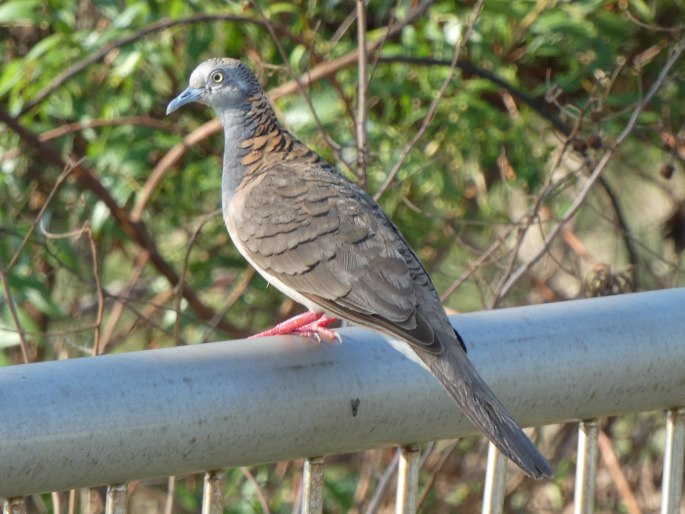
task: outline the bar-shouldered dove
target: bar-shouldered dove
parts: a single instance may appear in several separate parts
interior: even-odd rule
[[[232,240],[242,255],[271,284],[311,310],[259,335],[294,333],[330,337],[335,334],[325,326],[338,318],[377,330],[404,341],[438,380],[470,420],[510,459],[531,477],[538,479],[552,474],[551,467],[510,415],[469,361],[463,341],[450,323],[426,270],[398,229],[374,200],[282,127],[257,79],[250,69],[237,59],[209,59],[198,66],[190,76],[189,87],[168,105],[167,115],[193,101],[212,107],[223,124],[225,139],[222,184],[223,217]]]

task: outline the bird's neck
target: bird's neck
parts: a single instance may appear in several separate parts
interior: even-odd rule
[[[247,99],[244,103],[223,110],[220,114],[224,130],[227,147],[235,145],[240,147],[242,142],[268,134],[275,130],[281,130],[280,125],[268,100],[264,94],[260,92]]]
[[[268,100],[264,94],[260,93],[250,98],[239,108],[223,111],[221,115],[225,134],[224,173],[232,176],[224,180],[232,187],[238,187],[245,177],[250,176],[254,178],[264,172],[279,168],[282,162],[297,159],[304,159],[308,161],[320,160],[319,156],[313,152],[280,125]]]
[[[264,93],[258,93],[247,99],[244,103],[229,109],[224,109],[220,114],[225,136],[225,142],[223,174],[224,195],[227,191],[232,194],[240,184],[246,175],[255,171],[255,164],[259,159],[254,154],[255,147],[254,143],[263,140],[271,134],[281,132],[281,127]]]

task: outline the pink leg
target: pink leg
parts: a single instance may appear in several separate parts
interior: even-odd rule
[[[263,337],[277,335],[282,335],[295,334],[310,337],[314,337],[320,341],[322,336],[331,340],[336,339],[340,340],[340,335],[326,327],[337,319],[326,316],[324,313],[318,312],[308,311],[280,323],[270,329],[251,336],[250,338]]]

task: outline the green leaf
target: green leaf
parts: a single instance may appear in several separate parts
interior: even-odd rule
[[[131,6],[116,17],[113,21],[111,27],[116,30],[119,29],[130,29],[133,22],[136,18],[142,18],[149,12],[149,8],[145,2],[135,2]]]
[[[41,19],[37,8],[40,6],[41,2],[38,0],[11,0],[0,6],[0,24],[7,25],[13,25],[31,23],[36,23]]]
[[[56,46],[64,42],[63,34],[59,33],[55,33],[45,38],[32,47],[26,56],[26,60],[34,60],[39,58],[45,54],[50,51]]]
[[[0,76],[0,99],[4,96],[15,86],[21,81],[22,77],[21,73],[23,66],[23,62],[20,60],[16,60],[10,62],[3,66],[3,70]]]
[[[25,300],[42,313],[52,317],[61,317],[64,315],[64,311],[47,296],[47,292],[41,289],[30,288],[24,291]]]

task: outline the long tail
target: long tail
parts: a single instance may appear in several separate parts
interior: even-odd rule
[[[473,366],[461,348],[450,344],[441,356],[422,351],[416,352],[475,426],[487,436],[499,450],[531,477],[537,479],[551,476],[554,471],[539,451],[514,420]]]

